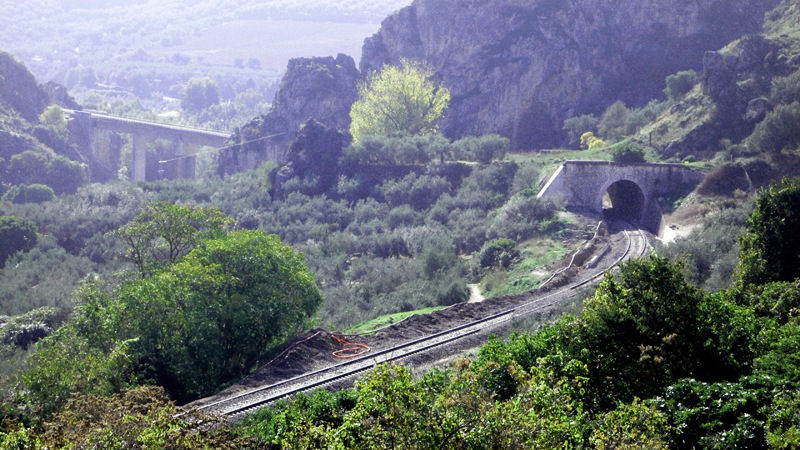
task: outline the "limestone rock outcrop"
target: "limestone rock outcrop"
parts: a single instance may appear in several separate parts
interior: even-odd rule
[[[360,74],[351,56],[340,54],[336,57],[298,58],[290,60],[269,113],[253,120],[234,133],[232,137],[232,146],[220,152],[217,158],[219,175],[256,168],[265,160],[285,160],[288,146],[295,139],[299,125],[311,118],[327,127],[345,130],[349,128],[350,119],[349,115],[350,107],[357,97],[356,87]]]
[[[562,122],[567,118],[586,113],[600,114],[613,100],[620,99],[630,106],[640,106],[661,94],[666,76],[681,70],[701,68],[705,51],[719,49],[745,34],[760,30],[765,13],[777,4],[778,0],[415,0],[410,6],[385,19],[379,32],[365,41],[360,68],[362,72],[379,69],[383,64],[397,64],[403,58],[425,61],[433,66],[437,77],[452,93],[451,106],[443,120],[442,129],[449,138],[495,133],[510,137],[513,149],[547,148],[563,143]]]

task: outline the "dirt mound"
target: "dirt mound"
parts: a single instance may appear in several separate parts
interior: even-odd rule
[[[475,303],[460,303],[432,313],[421,315],[413,315],[401,321],[367,335],[338,335],[346,341],[368,345],[373,353],[386,349],[510,309],[544,294],[581,276],[576,266],[562,272],[555,281],[547,284],[544,288],[515,295],[491,298]],[[315,329],[287,341],[275,352],[276,356],[240,382],[214,396],[194,402],[189,407],[204,405],[263,386],[272,384],[346,361],[334,356],[334,352],[345,348],[335,339],[333,334],[321,329]],[[601,227],[582,248],[604,249],[609,243],[609,234],[607,228]],[[571,252],[562,259],[548,268],[552,272],[561,271],[574,260]]]

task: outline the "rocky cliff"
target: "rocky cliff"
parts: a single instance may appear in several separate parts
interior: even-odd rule
[[[662,96],[665,77],[680,70],[701,69],[705,52],[719,49],[745,34],[760,30],[766,12],[777,5],[778,0],[415,0],[412,5],[385,19],[379,32],[365,41],[360,68],[362,72],[379,69],[383,64],[397,64],[402,57],[426,61],[434,67],[437,79],[451,90],[452,102],[441,128],[448,137],[499,133],[510,138],[515,149],[547,148],[563,143],[562,120],[581,114],[601,112],[618,98],[630,106],[640,106],[650,99]]]
[[[349,129],[350,117],[350,107],[357,97],[356,88],[360,75],[352,58],[341,53],[335,58],[298,58],[290,60],[269,114],[253,120],[235,132],[232,138],[233,146],[221,152],[217,158],[219,175],[256,168],[265,160],[285,160],[288,146],[295,139],[299,125],[309,119],[314,119],[325,127],[343,130]]]

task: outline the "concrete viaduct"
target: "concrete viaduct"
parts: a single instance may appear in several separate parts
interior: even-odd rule
[[[700,182],[705,175],[682,164],[633,163],[604,161],[566,161],[552,176],[537,196],[541,198],[550,198],[563,197],[567,207],[588,210],[602,215],[611,214],[633,221],[654,234],[659,234],[661,230],[661,210],[656,199],[660,196],[676,192]]]
[[[176,143],[173,158],[161,167],[165,178],[194,178],[197,146],[223,147],[231,134],[183,127],[160,123],[116,117],[97,111],[85,111],[65,110],[65,112],[75,120],[83,133],[90,137],[91,153],[96,158],[110,167],[109,132],[128,133],[133,136],[133,147],[132,168],[130,176],[132,181],[144,181],[147,162],[147,143],[154,139],[166,139]]]

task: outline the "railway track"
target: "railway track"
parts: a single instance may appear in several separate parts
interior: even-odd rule
[[[358,376],[379,364],[407,361],[418,355],[471,338],[482,338],[506,325],[513,319],[541,311],[576,295],[578,289],[602,276],[605,272],[627,259],[644,255],[648,247],[647,237],[644,232],[630,222],[614,221],[615,226],[622,227],[621,232],[624,236],[624,248],[614,260],[612,264],[584,275],[583,280],[483,318],[389,348],[349,360],[345,362],[253,390],[202,406],[193,410],[179,415],[191,421],[195,411],[207,414],[224,415],[234,422],[239,420],[247,414],[293,395],[321,387],[333,388],[351,385]]]

